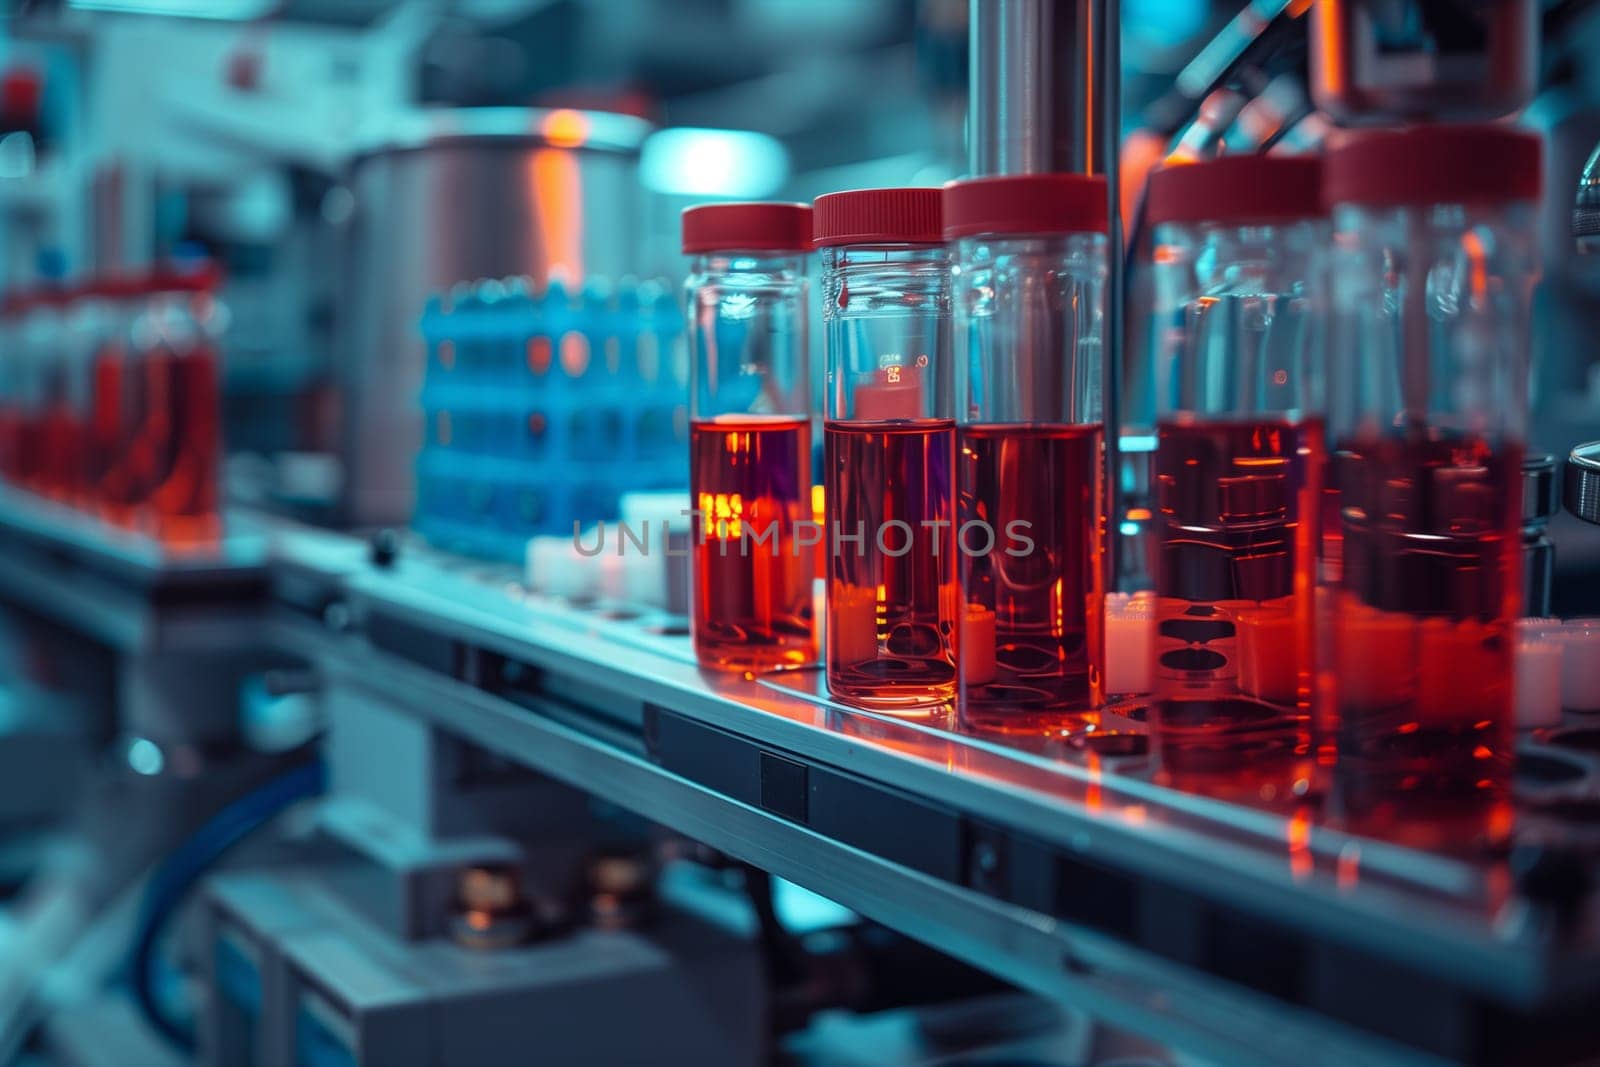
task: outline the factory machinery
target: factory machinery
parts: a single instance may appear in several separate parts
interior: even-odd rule
[[[515,494],[536,453],[458,463],[463,412],[496,392],[439,392],[438,353],[492,361],[504,325],[470,318],[492,304],[524,317],[519,338],[583,333],[596,362],[612,334],[650,335],[664,348],[684,325],[648,282],[600,292],[564,278],[592,326],[532,327],[560,271],[551,248],[496,247],[468,265],[413,248],[368,218],[361,255],[426,262],[429,272],[359,296],[349,381],[369,382],[380,351],[414,351],[413,365],[352,405],[346,447],[355,511],[343,525],[313,525],[261,506],[224,508],[220,533],[187,543],[20,488],[0,490],[0,593],[17,648],[0,769],[7,870],[25,870],[0,924],[0,1061],[82,1064],[332,1065],[853,1063],[1580,1064],[1600,1058],[1600,705],[1587,702],[1600,643],[1570,622],[1546,706],[1515,735],[1514,832],[1480,847],[1444,849],[1328,823],[1310,794],[1253,803],[1179,785],[1157,773],[1148,700],[1109,701],[1088,730],[984,732],[945,706],[910,716],[834,700],[823,665],[750,673],[705,670],[691,640],[683,567],[654,500],[625,491],[675,486],[686,441],[672,422],[670,369],[626,386],[626,399],[677,458],[597,503],[530,503]],[[1533,92],[1537,4],[1478,4],[1492,26],[1416,80],[1393,36],[1377,50],[1363,4],[1321,0],[1311,6],[1253,3],[1179,81],[1165,130],[1202,155],[1244,106],[1232,79],[1303,17],[1321,18],[1323,103],[1355,119],[1501,116]],[[972,174],[1099,173],[1123,154],[1117,122],[1117,0],[973,0],[970,23]],[[1112,586],[1137,587],[1140,427],[1124,398],[1124,221],[1144,225],[1113,179],[1103,220],[1110,234],[1103,389],[1112,503],[1122,533]],[[486,115],[416,128],[359,156],[358,180],[393,190],[493,173],[481,156],[527,150],[527,125]],[[1543,526],[1561,500],[1575,521],[1600,522],[1600,462],[1593,446],[1526,470],[1532,604],[1549,599]],[[558,532],[586,506],[662,533],[641,560],[619,539],[589,562]],[[562,441],[626,447],[565,400]],[[589,150],[600,159],[637,145],[637,124],[616,115]],[[415,530],[384,514],[416,478]],[[1573,222],[1592,238],[1596,184],[1590,172]],[[590,270],[623,272],[627,249],[590,255]],[[512,273],[540,279],[454,290],[453,283]],[[4,781],[27,775],[55,787],[18,796]],[[633,457],[607,452],[606,475],[638,468]],[[546,119],[535,140],[548,152],[564,135]],[[1129,619],[1108,617],[1113,642],[1128,639]],[[1305,132],[1299,114],[1263,140]]]

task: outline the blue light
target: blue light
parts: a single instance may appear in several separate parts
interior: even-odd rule
[[[829,927],[847,924],[855,919],[855,914],[843,906],[789,881],[774,878],[773,883],[775,909],[783,926],[794,933],[801,934]]]
[[[1122,10],[1125,34],[1131,31],[1150,47],[1171,47],[1182,44],[1200,32],[1206,23],[1210,6],[1202,0],[1125,0]]]
[[[69,0],[68,6],[84,10],[135,14],[177,16],[192,18],[225,21],[244,21],[262,18],[271,13],[275,6],[272,0]]]
[[[1136,536],[1140,531],[1140,525],[1136,522],[1125,520],[1119,526],[1120,532],[1125,536]]]
[[[164,757],[160,748],[153,742],[144,738],[139,738],[132,741],[127,748],[126,757],[129,766],[134,772],[143,776],[155,776],[160,774],[164,767]]]
[[[767,135],[749,131],[695,128],[669,128],[651,135],[642,145],[641,178],[646,187],[667,194],[751,198],[767,197],[776,192],[789,177],[789,156],[781,142]]]

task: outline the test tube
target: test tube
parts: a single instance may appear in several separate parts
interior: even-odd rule
[[[711,669],[756,672],[813,663],[817,654],[813,598],[814,560],[820,533],[811,521],[811,422],[808,341],[809,307],[805,262],[811,243],[811,209],[801,203],[741,203],[698,206],[683,213],[682,248],[693,260],[687,283],[688,330],[691,360],[690,479],[697,528],[693,539],[691,632],[699,663]]]
[[[1000,732],[1063,732],[1093,723],[1105,691],[1104,599],[1106,590],[1101,357],[1106,250],[1107,191],[1104,178],[1065,173],[977,178],[948,184],[943,194],[944,233],[954,246],[955,369],[957,408],[957,529],[961,603],[958,713],[964,728]]]
[[[1311,711],[1315,668],[1314,588],[1324,456],[1325,389],[1316,261],[1328,239],[1318,158],[1243,155],[1159,168],[1150,177],[1147,208],[1153,227],[1153,271],[1165,314],[1155,323],[1157,428],[1154,487],[1158,550],[1151,732],[1159,774],[1168,784],[1241,800],[1294,805],[1312,785]]]
[[[1521,599],[1522,470],[1527,418],[1532,289],[1538,273],[1537,210],[1541,187],[1541,141],[1531,133],[1502,126],[1422,126],[1355,133],[1328,154],[1324,197],[1333,207],[1329,426],[1337,522],[1324,534],[1319,595],[1330,652],[1319,717],[1336,741],[1333,813],[1351,829],[1423,847],[1457,850],[1501,840],[1511,828],[1509,799],[1514,723],[1514,625]]]
[[[827,679],[830,693],[843,703],[890,713],[926,715],[951,699],[955,689],[957,603],[953,497],[954,421],[950,343],[950,274],[941,228],[940,190],[904,188],[840,192],[821,197],[814,203],[816,243],[822,256],[827,387],[825,407],[825,521],[828,547],[827,616]]]

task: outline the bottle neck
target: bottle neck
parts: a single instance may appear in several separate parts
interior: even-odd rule
[[[846,270],[857,267],[879,268],[901,266],[909,270],[924,268],[944,269],[948,265],[950,254],[948,247],[942,244],[881,243],[824,247],[821,251],[824,267],[831,270]]]
[[[805,273],[806,253],[794,251],[779,252],[767,251],[720,251],[695,255],[691,263],[691,274],[706,276],[717,276],[731,274],[757,274],[778,276],[789,275],[800,276]]]

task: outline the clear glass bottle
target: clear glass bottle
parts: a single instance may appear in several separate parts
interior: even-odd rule
[[[1155,323],[1157,430],[1155,463],[1156,619],[1150,725],[1159,774],[1168,784],[1251,802],[1290,806],[1308,795],[1312,782],[1311,714],[1315,668],[1314,589],[1324,447],[1325,390],[1320,308],[1325,299],[1316,264],[1329,232],[1321,199],[1321,162],[1313,157],[1242,155],[1161,168],[1151,175],[1147,206],[1153,230],[1152,260],[1165,318]]]
[[[214,296],[219,277],[206,265],[158,273],[150,285],[148,300],[132,324],[133,372],[137,379],[139,421],[129,443],[129,476],[140,525],[170,545],[203,544],[220,536],[221,392],[218,342],[227,322],[226,310]]]
[[[714,204],[687,209],[682,219],[682,248],[693,259],[686,287],[690,360],[690,486],[697,527],[692,555],[691,631],[699,663],[708,668],[754,672],[814,663],[817,655],[813,594],[814,558],[820,534],[811,522],[811,428],[808,285],[805,268],[811,242],[811,208],[801,203]]]
[[[1329,486],[1338,518],[1324,529],[1319,598],[1329,650],[1318,717],[1336,743],[1333,812],[1354,831],[1398,838],[1422,847],[1460,848],[1507,833],[1514,721],[1513,628],[1521,600],[1522,469],[1527,421],[1532,289],[1538,273],[1536,212],[1541,186],[1541,141],[1533,134],[1502,126],[1421,126],[1353,135],[1326,158],[1325,198],[1333,207]]]
[[[54,491],[57,472],[54,461],[61,436],[58,415],[60,398],[62,297],[60,290],[51,285],[29,294],[20,325],[19,354],[20,407],[18,483],[35,492],[48,495]]]
[[[1061,733],[1092,723],[1104,697],[1105,499],[1101,401],[1103,300],[1106,266],[1107,187],[1101,177],[1051,174],[976,178],[945,186],[944,233],[954,244],[953,284],[957,429],[957,535],[961,603],[958,713],[962,726],[983,731]]]
[[[827,582],[827,679],[832,696],[845,703],[880,711],[926,715],[954,696],[957,629],[953,483],[954,441],[949,260],[940,227],[940,189],[865,189],[828,195],[814,203],[816,243],[822,257],[827,388],[825,419]]]

